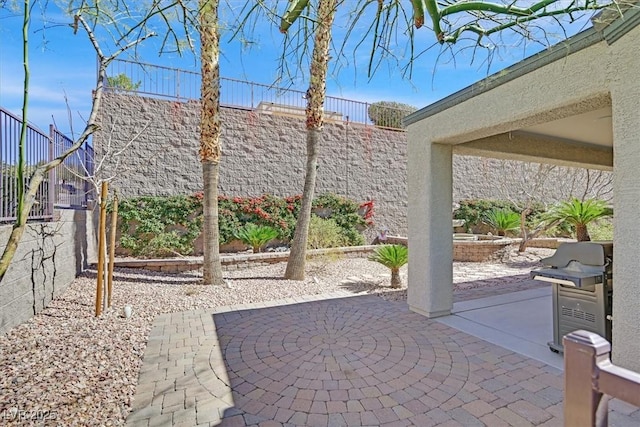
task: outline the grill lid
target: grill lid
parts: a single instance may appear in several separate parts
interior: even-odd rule
[[[607,257],[612,255],[612,243],[580,242],[575,243],[562,243],[551,257],[545,258],[541,260],[543,265],[558,268],[566,268],[572,261],[576,261],[584,265],[597,266],[607,266]]]

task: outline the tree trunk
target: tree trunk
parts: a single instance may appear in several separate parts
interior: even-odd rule
[[[219,285],[223,284],[223,277],[219,249],[218,209],[217,196],[218,175],[219,169],[218,163],[209,161],[202,161],[204,189],[203,196],[203,247],[204,251],[203,270],[204,285]]]
[[[391,271],[391,288],[400,288],[401,286],[401,282],[399,270],[398,268],[392,268]]]
[[[223,284],[222,270],[219,251],[218,208],[218,186],[219,164],[221,154],[220,139],[219,94],[219,36],[217,15],[218,5],[218,0],[199,0],[200,20],[201,58],[201,99],[200,146],[199,152],[203,170],[203,213],[204,217],[203,232],[203,248],[204,252],[203,277],[205,285],[219,285]]]
[[[6,245],[0,258],[0,282],[1,282],[9,267],[18,247],[25,230],[28,214],[34,202],[23,204],[22,209],[25,213],[19,214],[18,218],[14,224],[10,235]]]
[[[577,224],[576,227],[577,241],[581,242],[584,241],[591,241],[590,236],[588,232],[587,226],[583,224]]]
[[[326,91],[326,80],[329,58],[329,50],[331,39],[331,30],[336,8],[336,0],[320,0],[318,7],[318,20],[316,24],[315,37],[310,70],[310,83],[307,93],[306,120],[307,136],[307,158],[304,188],[302,198],[302,206],[297,218],[295,230],[285,274],[285,279],[298,280],[304,280],[306,250],[311,212],[311,206],[314,194],[317,171],[317,157],[318,147],[322,141],[323,107]]]
[[[521,241],[518,248],[518,252],[525,252],[528,245],[530,239],[526,224],[526,218],[529,213],[532,210],[528,207],[521,211],[520,218],[520,227]]]
[[[30,74],[28,48],[29,44],[28,39],[28,29],[30,22],[30,5],[25,1],[23,13],[22,38],[24,77],[23,89],[24,91],[22,108],[23,118],[20,133],[17,170],[17,194],[16,221],[13,226],[11,234],[0,258],[0,280],[1,282],[14,256],[25,229],[29,212],[33,204],[33,201],[29,202],[25,196],[25,182],[24,175],[25,171],[26,145],[26,136],[28,127],[27,120],[27,115]]]
[[[305,276],[305,272],[306,250],[308,238],[308,232],[311,216],[312,201],[314,196],[315,185],[317,172],[317,147],[322,136],[321,131],[317,129],[307,130],[307,158],[306,173],[303,194],[301,202],[301,206],[296,223],[296,226],[284,278],[292,280],[304,280]]]
[[[525,252],[527,248],[530,240],[523,237],[520,242],[518,248],[518,252]]]

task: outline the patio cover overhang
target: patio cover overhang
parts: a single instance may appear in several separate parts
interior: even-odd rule
[[[640,233],[637,216],[640,210],[640,56],[637,52],[640,45],[640,10],[636,7],[625,10],[624,15],[600,24],[410,115],[405,119],[408,135],[408,229],[410,251],[408,300],[411,310],[432,317],[450,314],[453,305],[451,208],[452,204],[452,154],[466,154],[614,171],[614,247],[613,356],[616,364],[640,371],[640,291],[638,264]]]

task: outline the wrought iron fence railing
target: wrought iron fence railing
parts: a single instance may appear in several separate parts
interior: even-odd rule
[[[93,191],[84,177],[93,175],[93,149],[87,145],[68,157],[62,165],[52,170],[41,184],[36,194],[36,201],[28,214],[28,219],[47,220],[52,219],[54,206],[79,208],[87,206],[87,201],[92,198]],[[22,120],[0,106],[0,222],[8,222],[16,219],[18,202],[18,168],[19,144]],[[26,186],[31,175],[37,166],[53,159],[62,153],[72,145],[73,141],[64,135],[51,124],[49,135],[32,125],[28,125],[25,148],[25,166],[24,177]]]
[[[93,194],[94,190],[91,184],[86,178],[92,176],[94,171],[94,160],[93,147],[86,145],[67,157],[63,165],[53,170],[54,194],[54,202],[57,207],[86,207],[88,200],[93,199]],[[52,125],[50,125],[50,137],[52,141],[53,153],[52,159],[59,156],[73,145],[73,141],[59,131]]]
[[[201,77],[199,72],[118,59],[111,62],[107,70],[108,82],[108,90],[123,93],[129,93],[175,100],[185,100],[200,99],[200,91]],[[306,106],[306,95],[304,91],[221,77],[220,82],[220,106],[260,111],[260,112],[296,116],[303,116]],[[401,118],[413,111],[405,108],[358,101],[330,96],[325,99],[325,120],[331,122],[341,121],[365,124],[394,129],[401,129]]]

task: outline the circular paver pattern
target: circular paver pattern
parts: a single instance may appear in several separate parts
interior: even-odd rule
[[[389,310],[389,304],[376,297],[358,297],[357,305],[352,298],[346,298],[235,312],[215,320],[226,372],[213,372],[220,378],[229,377],[236,412],[242,413],[245,424],[256,424],[269,420],[292,425],[375,425],[396,422],[412,426],[416,421],[412,418],[444,403],[459,392],[466,380],[469,367],[462,351],[445,333],[446,328],[406,310]]]

